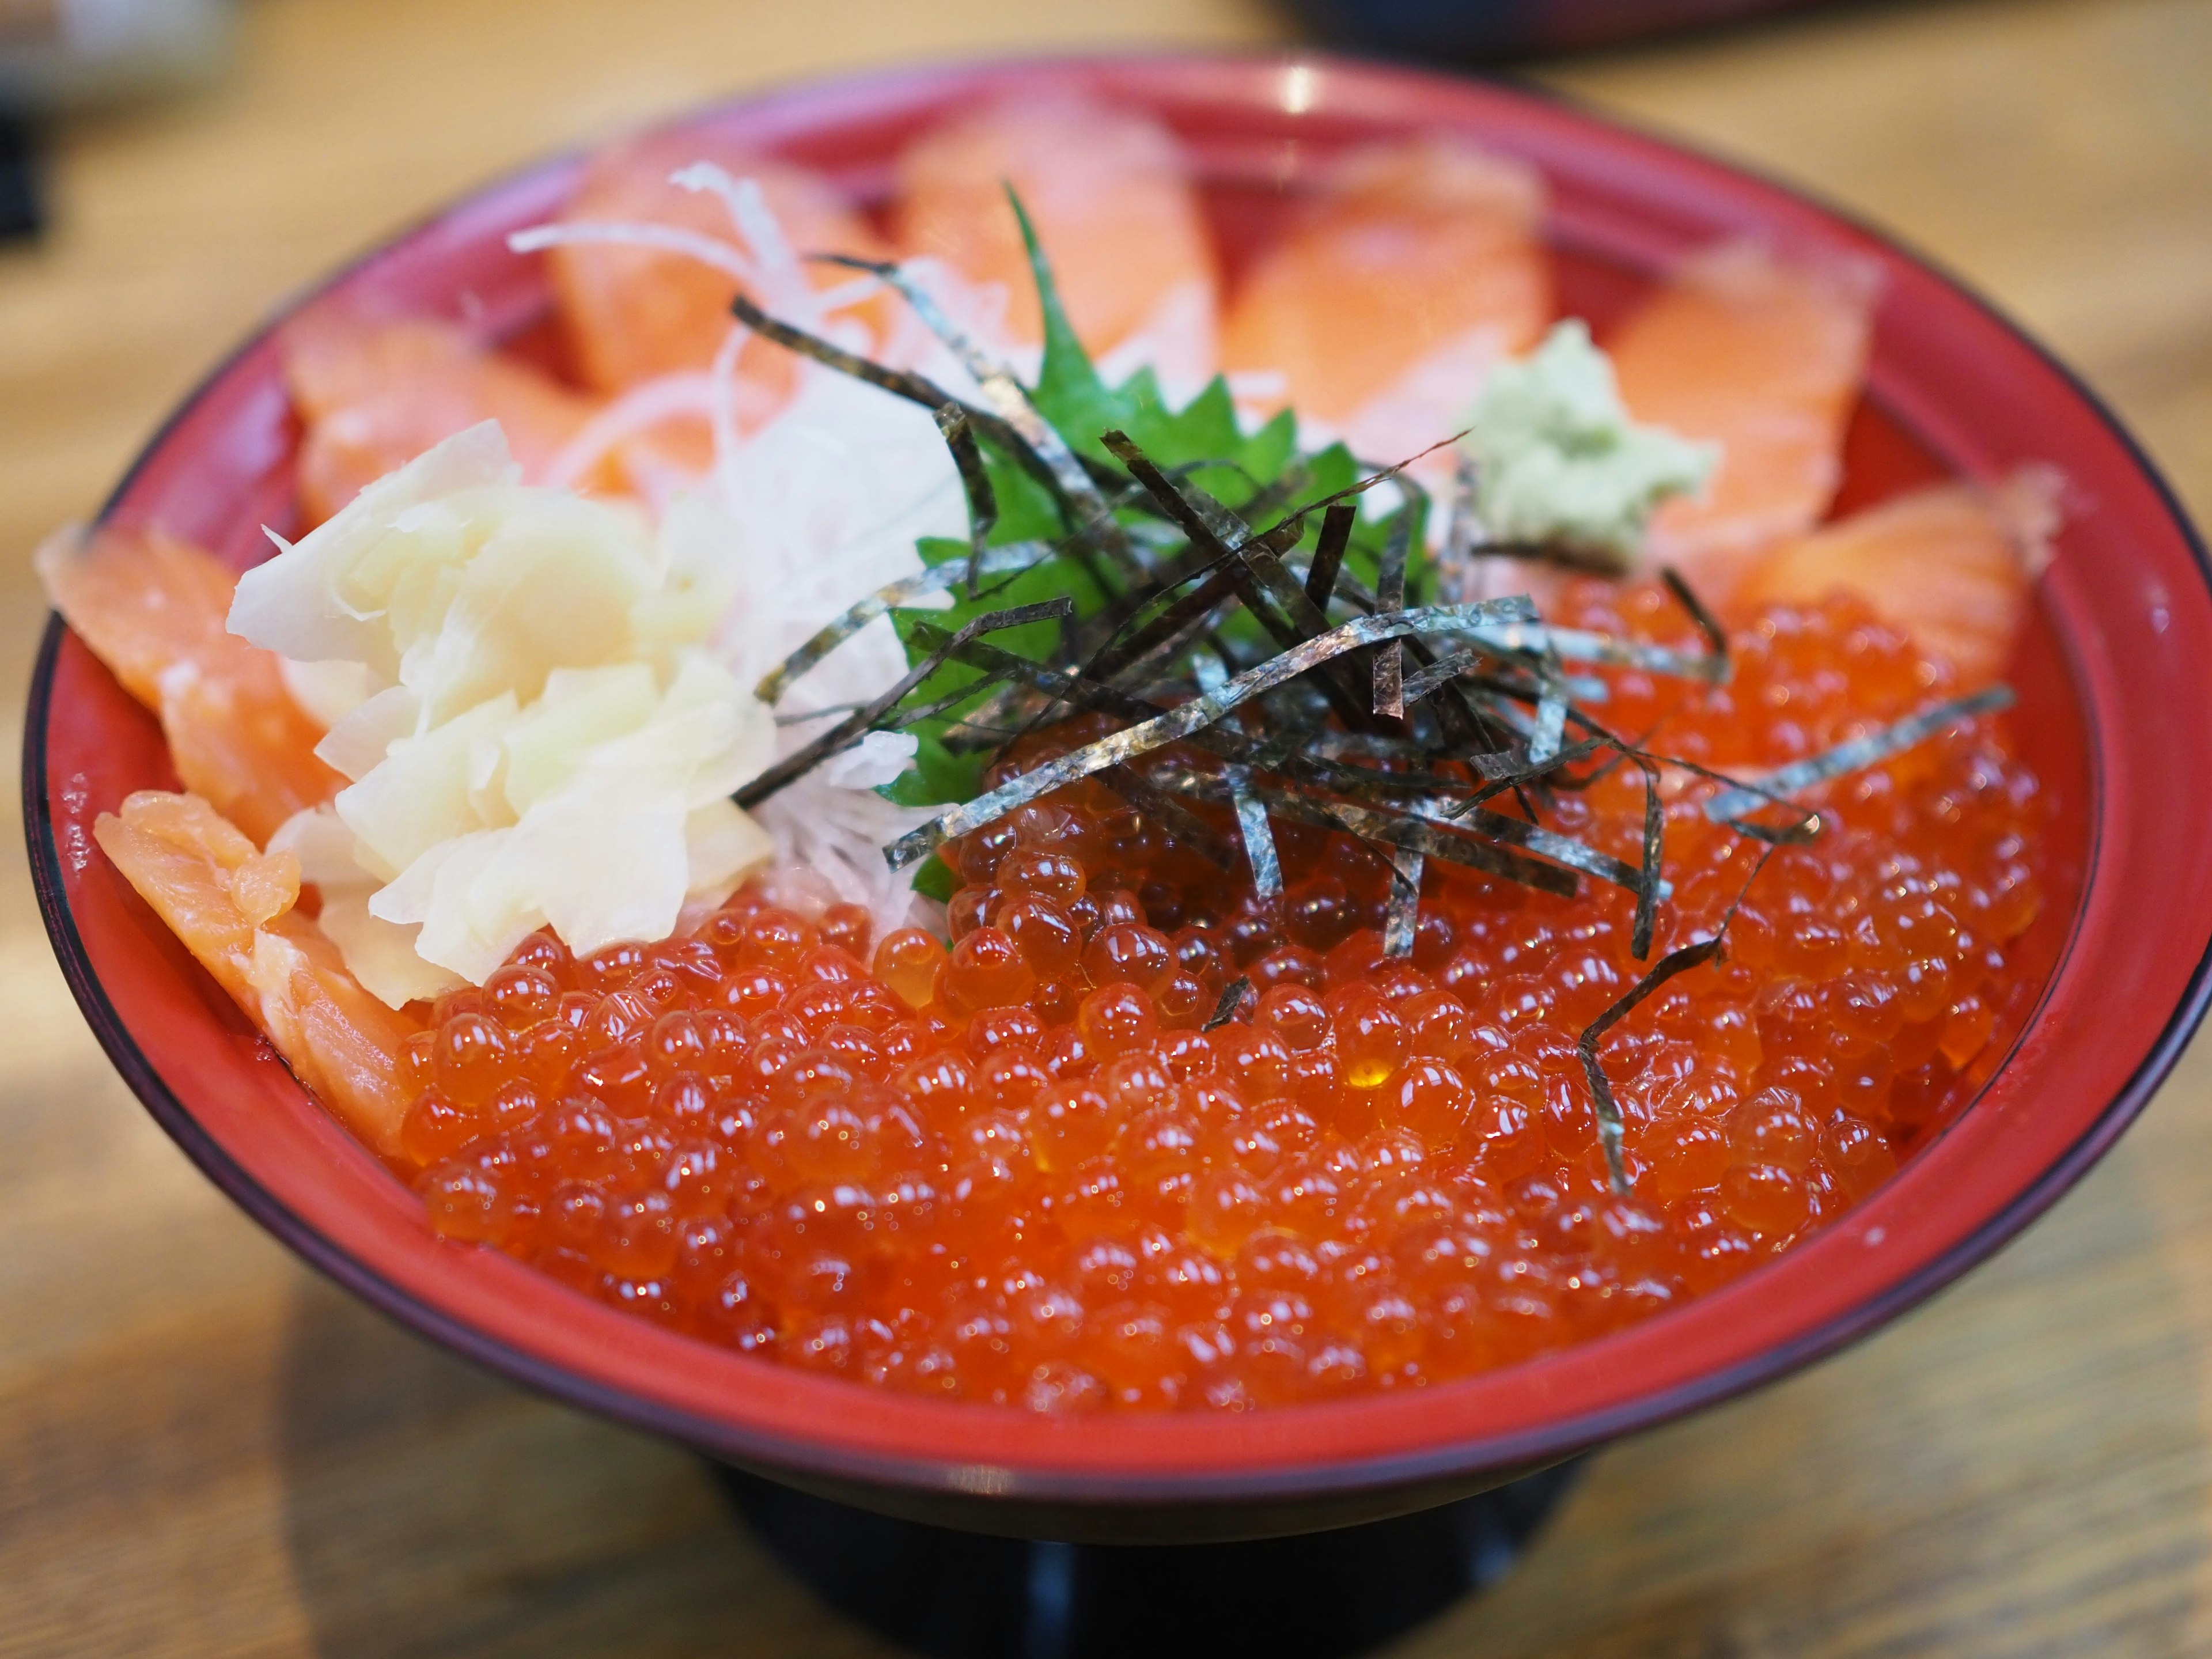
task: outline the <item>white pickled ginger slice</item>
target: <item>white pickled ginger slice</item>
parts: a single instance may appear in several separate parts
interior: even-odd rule
[[[510,691],[422,733],[392,742],[384,760],[334,798],[337,813],[358,838],[360,861],[372,875],[391,880],[440,842],[486,827],[480,810],[481,794],[471,769],[479,741],[501,738],[520,716],[516,700]]]

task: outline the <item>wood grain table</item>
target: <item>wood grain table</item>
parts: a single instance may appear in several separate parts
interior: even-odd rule
[[[382,1322],[307,1271],[228,1206],[164,1139],[104,1064],[53,969],[24,878],[0,883],[0,1656],[830,1655],[880,1650],[778,1574],[685,1454],[514,1391]],[[2120,1150],[2021,1241],[1955,1289],[1849,1353],[1752,1398],[1606,1451],[1510,1581],[1401,1644],[1426,1656],[2152,1656],[2212,1652],[2212,1054],[2201,1043]],[[1249,43],[1292,39],[1290,22],[1254,0],[252,0],[228,79],[179,100],[72,120],[55,133],[56,227],[43,245],[0,255],[0,668],[13,730],[41,616],[27,554],[47,526],[92,509],[152,424],[223,347],[295,286],[443,198],[520,159],[727,89],[913,56],[1123,42]],[[2200,515],[2212,504],[2212,5],[2171,0],[1933,0],[1826,11],[1779,26],[1546,70],[1550,84],[1800,182],[1899,232],[1999,300],[2112,398]]]

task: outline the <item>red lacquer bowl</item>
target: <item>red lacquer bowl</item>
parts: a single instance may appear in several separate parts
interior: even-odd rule
[[[1911,1305],[1998,1247],[2081,1175],[2142,1107],[2204,1011],[2212,882],[2197,830],[2212,802],[2212,603],[2203,553],[2158,478],[2111,417],[2058,365],[1960,288],[1862,228],[1771,185],[1522,92],[1323,58],[1103,59],[928,70],[779,93],[694,118],[829,170],[864,196],[879,195],[900,143],[952,109],[1012,88],[1083,89],[1158,112],[1187,142],[1233,264],[1313,167],[1350,142],[1426,126],[1455,131],[1534,161],[1550,179],[1567,308],[1604,321],[1672,258],[1726,233],[1873,258],[1887,271],[1869,398],[1850,441],[1846,502],[1856,505],[1943,472],[1990,477],[2025,460],[2054,462],[2070,478],[2070,517],[2015,672],[2021,741],[2062,799],[2075,881],[2050,908],[2054,969],[2043,1006],[1968,1111],[1880,1191],[1829,1231],[1726,1289],[1638,1327],[1535,1363],[1420,1391],[1226,1419],[1206,1414],[1063,1421],[881,1394],[692,1343],[589,1302],[499,1255],[445,1244],[426,1230],[416,1200],[315,1105],[96,852],[89,823],[132,789],[173,783],[155,724],[58,623],[46,636],[32,690],[23,775],[31,858],[50,933],[76,997],[122,1074],[191,1157],[256,1218],[325,1272],[412,1328],[521,1382],[744,1465],[868,1505],[979,1529],[1121,1540],[1293,1532],[1419,1508],[1743,1390],[1832,1350]],[[159,524],[246,563],[265,551],[258,526],[289,522],[295,434],[273,343],[264,332],[221,368],[156,436],[107,506],[114,520]],[[557,210],[577,166],[561,160],[502,181],[367,258],[328,289],[507,337],[543,319],[548,300],[538,262],[507,253],[503,236]]]

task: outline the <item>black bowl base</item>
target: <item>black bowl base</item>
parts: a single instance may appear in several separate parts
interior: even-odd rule
[[[1579,1467],[1570,1462],[1425,1512],[1317,1534],[1249,1542],[1171,1546],[1085,1545],[1003,1538],[936,1528],[846,1506],[718,1464],[716,1471],[736,1507],[769,1549],[828,1605],[929,1659],[1165,1659],[1265,1651],[1273,1659],[1345,1659],[1379,1645],[1501,1578],[1572,1482]]]

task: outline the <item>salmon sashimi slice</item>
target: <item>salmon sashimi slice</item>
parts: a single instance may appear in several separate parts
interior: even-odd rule
[[[1855,595],[1929,655],[1950,664],[1961,691],[1975,691],[2002,673],[2060,520],[2058,475],[2046,467],[2027,467],[1993,487],[1954,483],[1911,491],[1802,537],[1768,555],[1751,569],[1735,595],[1736,607],[1813,602],[1838,591]]]
[[[598,405],[532,366],[488,350],[455,325],[428,319],[376,320],[326,309],[305,315],[286,328],[283,342],[288,384],[306,428],[296,465],[302,507],[311,525],[330,518],[364,488],[445,439],[488,418],[499,420],[527,477],[542,476],[592,417]],[[626,481],[609,471],[582,482],[619,489]]]
[[[330,799],[346,781],[313,752],[324,733],[287,690],[279,658],[228,632],[227,620],[237,578],[230,568],[210,553],[155,532],[103,527],[59,532],[39,550],[34,561],[51,602],[128,691],[159,715],[179,779],[260,846],[286,818]]]
[[[1844,431],[1864,380],[1879,274],[1870,264],[1785,262],[1760,243],[1731,241],[1691,258],[1608,341],[1623,400],[1635,419],[1723,446],[1719,468],[1702,496],[1670,501],[1655,515],[1649,545],[1653,562],[1676,565],[1708,599],[1722,600],[1758,552],[1817,524],[1839,483]]]
[[[1451,434],[1492,362],[1532,348],[1551,319],[1554,303],[1552,264],[1539,235],[1547,196],[1533,168],[1443,136],[1376,143],[1351,151],[1322,177],[1315,194],[1296,209],[1283,239],[1264,252],[1232,301],[1224,331],[1223,364],[1233,375],[1280,376],[1280,401],[1344,434],[1364,455],[1390,462]]]
[[[733,327],[729,304],[742,285],[736,276],[678,252],[596,241],[556,244],[548,253],[550,270],[579,374],[586,385],[611,395],[663,375],[708,369]],[[830,252],[876,259],[890,257],[883,240],[829,180],[802,167],[768,158],[712,135],[665,133],[647,136],[603,152],[593,159],[561,218],[564,224],[647,224],[672,227],[743,248],[727,204],[713,190],[690,190],[671,181],[672,173],[703,161],[756,185],[790,246],[801,254]],[[798,365],[786,349],[757,339],[746,342],[736,365],[748,408],[779,409],[795,386]],[[817,289],[850,283],[853,271],[817,264],[807,273]],[[888,301],[879,299],[854,313],[880,336]],[[749,295],[770,311],[779,310],[775,299],[745,284]]]
[[[1011,185],[1031,221],[1075,333],[1111,381],[1148,362],[1176,392],[1196,392],[1215,366],[1218,283],[1216,263],[1197,197],[1173,137],[1160,124],[1141,114],[1068,98],[1002,102],[949,122],[909,144],[898,162],[893,230],[903,258],[935,258],[972,282],[999,285],[1006,295],[1000,331],[1014,344],[1034,346],[1042,340],[1042,318],[1024,238],[1005,191]]]
[[[126,879],[270,1042],[293,1073],[349,1130],[382,1155],[399,1156],[401,1125],[408,1105],[401,1081],[400,1048],[417,1023],[374,1000],[346,972],[334,945],[295,909],[301,872],[292,852],[260,854],[245,833],[197,794],[145,791],[126,797],[118,812],[98,817],[94,839]]]

